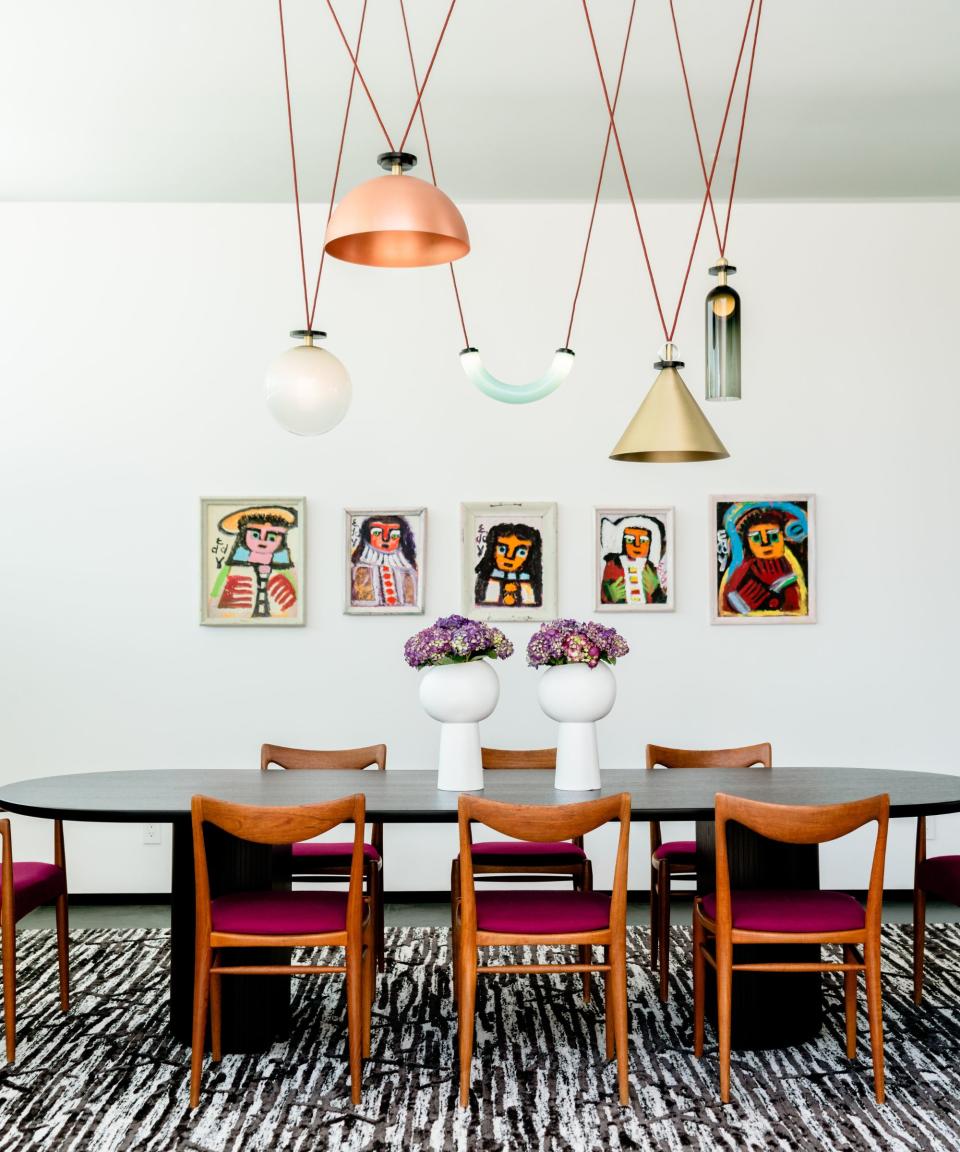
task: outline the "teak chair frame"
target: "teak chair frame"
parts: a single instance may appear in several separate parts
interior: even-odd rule
[[[264,807],[235,804],[204,796],[194,796],[191,803],[196,892],[196,956],[192,1040],[190,1107],[198,1107],[208,1004],[213,1058],[216,1063],[222,1058],[221,1033],[221,978],[226,975],[297,975],[341,973],[345,975],[348,1024],[348,1051],[352,1103],[359,1104],[361,1096],[361,1057],[370,1053],[370,1023],[374,976],[373,961],[372,918],[365,906],[362,883],[365,804],[363,793],[326,803],[299,807]],[[317,836],[347,821],[355,825],[344,930],[324,933],[283,935],[213,931],[211,921],[211,899],[204,829],[208,823],[231,835],[256,844],[278,846]],[[343,947],[345,951],[344,963],[331,965],[225,965],[221,953],[228,948],[289,948]]]
[[[5,1047],[7,1063],[13,1063],[15,1059],[16,1037],[16,917],[11,823],[8,817],[0,820],[0,837],[2,841],[2,861],[0,865],[0,934],[2,938],[2,968],[4,992]],[[62,821],[58,819],[54,821],[54,864],[64,872],[64,892],[55,900],[55,908],[60,1005],[63,1012],[69,1012],[69,935],[65,853]]]
[[[592,862],[587,858],[551,863],[499,863],[477,858],[473,862],[473,872],[494,883],[548,883],[567,878],[571,879],[574,890],[587,892],[593,889]],[[481,753],[483,769],[512,770],[556,770],[557,748],[511,750],[483,747]],[[451,863],[451,926],[456,922],[460,888],[460,862],[458,856]],[[588,1003],[590,996],[590,978],[588,972],[584,977],[584,998]],[[584,836],[570,838],[579,848],[584,849]],[[589,948],[583,948],[581,955],[585,962],[589,957]],[[505,852],[509,849],[509,842],[504,843]]]
[[[913,903],[913,972],[914,986],[913,995],[915,1005],[922,1004],[924,973],[926,924],[926,910],[927,892],[920,884],[920,871],[927,858],[927,845],[926,816],[919,816],[917,822],[914,876]]]
[[[461,896],[453,929],[453,954],[458,1021],[458,1041],[461,1107],[468,1104],[474,1041],[477,975],[498,974],[583,973],[588,980],[591,972],[605,973],[606,1043],[607,1060],[616,1055],[620,1104],[629,1104],[626,974],[626,931],[627,873],[630,821],[630,794],[624,793],[587,802],[555,806],[513,805],[464,794],[459,797],[458,814],[461,866]],[[478,930],[472,847],[472,823],[479,823],[503,834],[528,841],[549,842],[580,836],[612,821],[620,822],[608,927],[587,932],[554,934],[490,932]],[[478,965],[478,949],[524,945],[575,945],[581,950],[578,963]],[[594,962],[593,947],[604,948],[603,963]]]
[[[294,748],[264,743],[261,747],[261,770],[267,771],[272,763],[283,769],[322,769],[359,770],[374,767],[381,772],[386,770],[387,745],[383,744],[338,750],[317,750]],[[375,953],[377,969],[381,972],[385,969],[385,944],[383,866],[383,823],[372,823],[370,842],[379,854],[380,860],[364,858],[364,877],[375,928]],[[315,871],[294,872],[290,879],[297,882],[336,883],[349,874],[349,865],[329,864],[320,856]]]
[[[715,799],[716,845],[716,920],[712,920],[704,913],[702,896],[697,898],[694,908],[694,1055],[699,1059],[704,1052],[705,968],[707,963],[716,971],[720,1093],[723,1104],[730,1101],[730,1069],[732,980],[734,972],[843,972],[847,1057],[852,1060],[856,1055],[857,974],[864,972],[876,1100],[884,1103],[884,1073],[880,958],[883,881],[890,798],[885,794],[850,803],[816,806],[796,806],[765,803],[719,793]],[[864,927],[856,930],[797,933],[746,930],[733,927],[726,825],[733,822],[771,840],[800,845],[820,844],[840,838],[875,820],[877,828],[867,896]],[[785,944],[841,944],[843,962],[733,962],[733,947],[739,944]]]
[[[671,884],[673,878],[691,881],[696,879],[696,864],[685,860],[655,859],[655,853],[663,843],[660,821],[650,821],[651,878],[650,883],[650,966],[653,971],[659,970],[659,998],[663,1004],[669,1001],[669,963]],[[772,767],[772,749],[769,742],[756,745],[721,749],[691,750],[648,744],[646,748],[646,769],[720,768]]]

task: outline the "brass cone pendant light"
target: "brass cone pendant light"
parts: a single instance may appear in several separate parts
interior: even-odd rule
[[[434,185],[404,174],[418,162],[416,156],[407,152],[386,152],[378,156],[378,162],[389,174],[365,182],[350,191],[332,213],[326,229],[325,250],[330,256],[355,264],[380,267],[418,267],[449,263],[466,255],[470,249],[469,236],[462,216],[453,201]]]
[[[610,459],[635,462],[672,463],[726,459],[729,455],[677,370],[685,365],[675,357],[677,351],[672,343],[667,343],[662,350],[661,359],[654,364],[660,371],[644,400],[610,455]]]

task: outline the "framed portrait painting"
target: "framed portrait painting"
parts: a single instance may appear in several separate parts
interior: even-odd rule
[[[557,613],[557,505],[553,503],[466,503],[461,505],[462,579],[462,610],[464,615],[487,621],[536,621],[552,619]]]
[[[600,611],[623,612],[674,611],[674,533],[672,508],[651,508],[635,506],[631,508],[595,508],[595,555],[594,564],[595,610]]]
[[[786,496],[712,497],[710,502],[712,622],[717,623],[812,623],[816,621],[815,524],[815,503],[813,495]]]
[[[424,612],[424,577],[426,538],[426,508],[400,509],[381,506],[367,509],[347,509],[345,513],[346,548],[346,583],[345,612],[352,614],[415,614]]]
[[[305,527],[304,522],[305,500],[301,498],[205,498],[201,500],[201,624],[209,625],[253,626],[303,625],[305,616]]]

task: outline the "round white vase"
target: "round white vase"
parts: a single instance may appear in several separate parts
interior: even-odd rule
[[[438,789],[452,791],[472,791],[484,789],[479,724],[492,713],[498,703],[500,687],[496,671],[487,659],[482,658],[464,663],[433,666],[423,670],[419,691],[421,704],[428,715],[441,723],[441,731],[438,770]]]
[[[596,730],[596,722],[610,713],[616,698],[616,681],[610,666],[603,661],[592,668],[585,664],[556,665],[547,668],[539,683],[538,696],[542,710],[559,724],[555,781],[555,789],[574,791],[598,790],[601,786]]]

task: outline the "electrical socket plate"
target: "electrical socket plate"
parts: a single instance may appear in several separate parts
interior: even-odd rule
[[[148,823],[143,826],[143,843],[146,845],[161,845],[161,825],[154,823]]]

